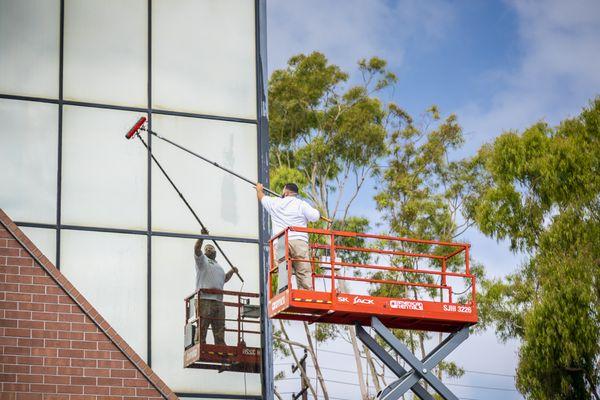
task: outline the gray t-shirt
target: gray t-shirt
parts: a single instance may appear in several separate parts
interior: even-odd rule
[[[218,262],[209,258],[203,254],[198,256],[194,253],[196,268],[196,290],[203,289],[216,289],[223,290],[225,279],[225,272]],[[209,299],[223,301],[223,294],[202,293],[200,297],[203,299]]]

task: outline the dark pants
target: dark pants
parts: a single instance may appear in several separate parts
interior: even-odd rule
[[[225,323],[225,310],[223,302],[219,300],[200,299],[199,306],[199,313],[200,317],[198,334],[199,332],[199,342],[202,344],[206,343],[206,338],[209,326],[211,327],[214,339],[214,344],[221,345],[225,345],[224,335]]]

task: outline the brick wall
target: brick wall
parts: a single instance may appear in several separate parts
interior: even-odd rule
[[[0,210],[0,399],[71,399],[75,400],[100,399],[112,400],[136,398],[160,399],[165,398],[177,398],[143,361],[118,335],[83,297]],[[34,262],[33,254],[41,263]]]

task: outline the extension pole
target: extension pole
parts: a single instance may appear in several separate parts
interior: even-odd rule
[[[134,134],[139,138],[142,143],[146,148],[152,159],[166,178],[182,200],[194,217],[201,227],[205,230],[207,229],[193,209],[166,172],[150,150],[149,147],[139,134],[139,133]],[[227,262],[233,269],[233,265],[231,261],[226,255],[216,240],[212,239],[212,241],[221,254]],[[235,273],[241,281],[244,282],[244,280],[238,272]]]
[[[256,187],[257,183],[239,174],[234,171],[223,166],[196,153],[168,139],[149,129],[141,128],[143,130],[147,130],[151,134],[164,141],[204,161],[243,180],[252,185]],[[274,196],[280,197],[281,195],[267,188],[263,190]],[[329,219],[322,216],[319,218],[329,223],[333,222]]]

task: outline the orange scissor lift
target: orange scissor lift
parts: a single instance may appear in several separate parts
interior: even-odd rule
[[[258,304],[259,295],[255,293],[229,291],[213,289],[200,289],[185,299],[185,333],[184,368],[214,369],[220,372],[226,371],[256,373],[260,373],[262,352],[260,346],[260,308]],[[225,311],[225,316],[223,320],[226,344],[222,345],[206,342],[200,343],[197,336],[198,331],[203,318],[201,311],[202,303],[201,297],[203,293],[223,296],[223,304]],[[216,318],[210,318],[212,323]]]
[[[296,227],[289,227],[270,240],[269,288],[269,317],[279,319],[355,325],[359,339],[370,349],[397,375],[398,379],[387,387],[378,395],[378,399],[397,400],[411,389],[421,399],[434,400],[433,396],[427,392],[419,382],[424,379],[443,399],[459,399],[430,371],[468,337],[469,327],[477,323],[477,314],[475,277],[471,272],[469,264],[469,244],[404,238],[348,232]],[[450,333],[444,340],[421,361],[411,351],[393,335],[390,329],[409,329]],[[296,232],[310,234],[310,259],[295,259],[290,256],[288,243],[290,234]],[[292,265],[296,262],[311,263],[313,290],[300,290],[292,286]],[[369,326],[412,368],[408,371],[362,327]],[[351,245],[357,239],[377,245],[366,247]],[[383,296],[378,288],[386,287],[393,297]]]

